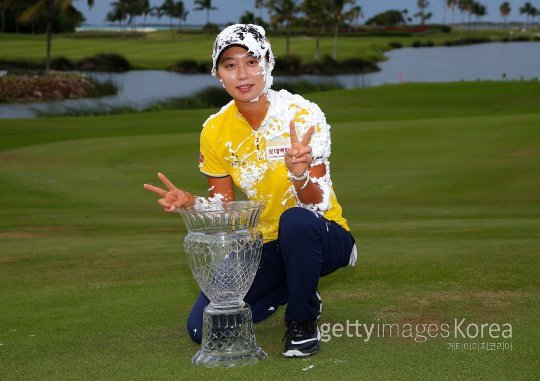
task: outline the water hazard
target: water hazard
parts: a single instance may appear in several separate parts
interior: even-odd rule
[[[523,80],[540,79],[540,42],[522,42],[518,43],[494,43],[454,47],[410,48],[394,50],[387,53],[388,60],[380,64],[381,72],[359,75],[319,76],[299,76],[294,79],[303,79],[315,82],[337,81],[346,88],[366,87],[409,82],[442,82],[488,80]],[[182,74],[153,70],[149,71],[133,71],[125,73],[86,73],[100,80],[113,80],[120,89],[117,95],[95,99],[86,99],[18,104],[0,105],[0,118],[24,118],[37,116],[39,112],[52,111],[59,112],[73,108],[107,108],[123,106],[142,108],[162,100],[173,97],[188,96],[201,89],[210,86],[220,86],[219,82],[208,74]],[[290,77],[276,77],[276,81],[284,80],[291,81]]]

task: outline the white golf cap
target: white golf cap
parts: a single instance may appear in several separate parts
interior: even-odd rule
[[[265,35],[265,30],[260,26],[252,24],[235,24],[228,27],[221,31],[214,42],[212,58],[213,63],[212,70],[212,75],[216,76],[218,60],[225,49],[232,46],[241,46],[246,48],[250,54],[257,58],[266,60],[264,69],[269,76],[275,64],[275,59],[272,52],[270,44]]]

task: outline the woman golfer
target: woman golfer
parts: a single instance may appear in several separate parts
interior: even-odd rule
[[[316,322],[322,310],[322,302],[317,291],[319,278],[356,261],[356,250],[353,238],[332,187],[329,160],[331,148],[330,127],[318,105],[283,90],[277,92],[271,89],[274,57],[263,27],[249,24],[238,24],[227,27],[217,36],[213,49],[213,73],[233,99],[204,123],[200,139],[200,170],[207,178],[211,197],[221,197],[225,200],[234,200],[234,185],[241,189],[250,200],[264,202],[258,228],[263,232],[264,244],[260,266],[245,301],[251,306],[254,322],[261,321],[273,314],[279,306],[286,304],[285,318],[287,325],[283,355],[287,357],[309,356],[319,351],[320,333]],[[196,196],[178,188],[160,172],[158,176],[165,185],[166,190],[145,183],[145,188],[156,193],[161,197],[157,202],[169,213],[186,204],[194,202]],[[210,302],[202,291],[195,302],[187,322],[188,330],[193,340],[200,343],[201,337],[203,309]]]

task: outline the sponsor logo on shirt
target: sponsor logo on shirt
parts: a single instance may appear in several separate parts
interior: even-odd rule
[[[282,136],[278,136],[274,138],[267,141],[266,152],[267,160],[275,161],[282,160],[290,147],[290,140]]]

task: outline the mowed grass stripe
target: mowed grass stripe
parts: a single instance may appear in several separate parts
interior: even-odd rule
[[[452,119],[451,123],[462,124],[458,117],[510,115],[536,113],[535,107],[540,91],[540,83],[535,81],[525,82],[503,82],[452,83],[436,84],[404,84],[361,89],[335,91],[306,95],[308,99],[317,103],[326,114],[327,120],[332,126],[339,122],[354,127],[358,122],[371,121],[431,119]],[[58,139],[74,139],[82,137],[123,135],[129,132],[136,134],[151,134],[200,131],[202,125],[209,115],[218,111],[218,109],[203,110],[171,111],[161,112],[157,121],[155,113],[141,113],[133,115],[115,115],[111,116],[44,118],[37,123],[33,119],[0,120],[0,149],[6,149]],[[385,123],[379,123],[373,128],[385,128]]]

